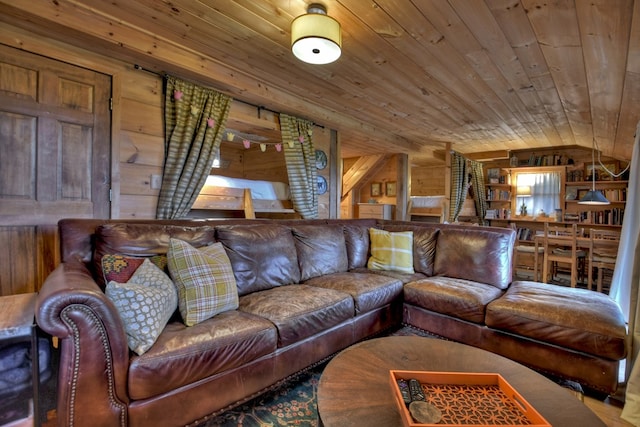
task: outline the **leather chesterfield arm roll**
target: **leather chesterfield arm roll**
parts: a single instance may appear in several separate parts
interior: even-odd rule
[[[68,365],[58,373],[58,398],[67,404],[58,405],[59,410],[57,414],[59,425],[72,425],[74,408],[91,408],[95,416],[91,424],[95,427],[121,425],[127,425],[127,404],[126,379],[129,357],[129,350],[121,321],[113,305],[98,286],[85,266],[80,262],[61,263],[47,279],[39,297],[36,309],[36,321],[41,328],[59,339],[60,357],[64,360],[73,360],[72,369]]]

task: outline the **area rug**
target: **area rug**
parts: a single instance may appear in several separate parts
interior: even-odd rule
[[[316,393],[321,374],[325,365],[323,364],[285,383],[278,388],[202,424],[198,427],[264,427],[287,426],[318,426],[318,417]]]
[[[277,388],[217,417],[198,425],[198,427],[261,427],[294,426],[311,427],[318,426],[317,395],[317,389],[321,374],[326,364],[321,364],[304,373],[292,378]],[[430,336],[422,331],[408,326],[404,326],[397,330],[393,331],[388,335],[403,336]]]

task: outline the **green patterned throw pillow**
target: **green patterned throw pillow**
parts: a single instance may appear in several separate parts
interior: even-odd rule
[[[185,242],[178,239],[170,239],[168,255],[168,265],[170,273],[178,290],[178,306],[185,325],[192,326],[225,311],[237,309],[239,304],[237,287],[230,261],[222,244],[218,242],[211,245],[197,249]]]
[[[116,308],[124,325],[128,343],[131,350],[140,355],[146,352],[155,342],[178,306],[178,298],[175,286],[170,278],[159,268],[148,259],[144,259],[141,264],[126,283],[111,281],[106,284],[105,295],[112,301]]]

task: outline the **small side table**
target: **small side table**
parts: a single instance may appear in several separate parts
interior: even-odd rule
[[[36,293],[30,293],[26,294],[19,294],[0,297],[0,312],[2,315],[0,318],[0,341],[4,344],[11,344],[21,342],[31,342],[31,358],[33,397],[33,415],[34,427],[40,424],[39,414],[39,353],[37,332],[34,315],[35,311]]]

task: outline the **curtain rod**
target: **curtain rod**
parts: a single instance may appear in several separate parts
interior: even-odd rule
[[[261,105],[257,105],[250,102],[244,100],[238,99],[232,97],[234,101],[240,102],[250,106],[256,108],[258,112],[258,118],[262,118],[260,116],[261,110],[265,110],[273,113],[278,115],[282,114],[280,112],[273,110]],[[165,78],[169,73],[163,72],[159,72],[145,68],[138,64],[133,64],[133,67],[137,70],[143,71]],[[323,129],[326,127],[318,124],[313,121],[314,120],[309,120],[313,123],[313,125]]]

